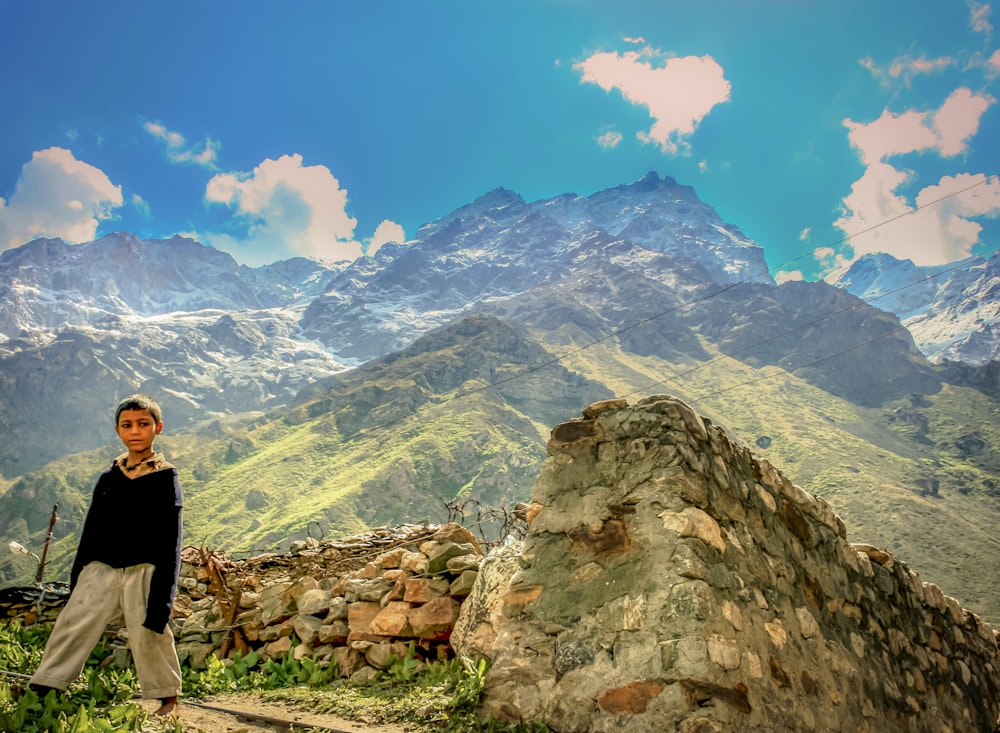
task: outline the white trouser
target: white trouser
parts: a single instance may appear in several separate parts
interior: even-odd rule
[[[70,599],[58,616],[46,646],[41,664],[31,679],[31,683],[64,690],[79,676],[88,657],[100,639],[108,623],[123,614],[143,698],[161,698],[181,695],[181,675],[173,637],[168,625],[162,635],[143,627],[153,566],[146,564],[117,569],[98,562],[91,562],[83,568]]]

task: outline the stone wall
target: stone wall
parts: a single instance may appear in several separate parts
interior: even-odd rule
[[[456,524],[404,526],[374,530],[332,542],[299,542],[290,553],[262,555],[236,562],[205,549],[185,548],[171,627],[180,659],[204,669],[210,656],[224,658],[254,650],[262,659],[310,658],[324,668],[334,664],[337,675],[360,681],[371,679],[394,659],[414,654],[421,662],[451,657],[450,637],[462,602],[473,586],[483,549],[471,532]],[[48,593],[42,605],[30,588],[0,598],[0,616],[26,624],[52,622],[68,595]],[[109,629],[114,663],[124,667],[132,662],[124,633],[114,624]]]
[[[357,680],[370,679],[394,657],[403,658],[412,652],[420,660],[444,659],[451,655],[449,640],[463,599],[471,591],[483,551],[472,533],[455,523],[442,526],[408,526],[378,530],[331,543],[301,543],[290,554],[258,556],[238,563],[190,547],[185,552],[173,622],[179,657],[203,668],[209,655],[223,657],[254,650],[264,658],[311,658],[324,667],[335,663],[337,674]]]
[[[580,419],[555,427],[528,512],[529,526],[521,554],[498,559],[499,573],[489,573],[487,560],[452,641],[457,650],[491,657],[483,711],[508,721],[538,721],[561,733],[679,731],[686,733],[746,731],[926,731],[959,733],[994,730],[1000,705],[1000,670],[996,635],[990,626],[883,549],[848,544],[846,528],[827,503],[793,485],[781,473],[676,399],[652,396],[631,407],[621,399],[590,406]]]

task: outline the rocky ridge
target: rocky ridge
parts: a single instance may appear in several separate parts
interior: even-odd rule
[[[994,629],[883,548],[847,542],[847,528],[827,502],[800,489],[765,460],[757,458],[685,404],[668,396],[652,396],[633,405],[619,399],[590,406],[579,419],[554,427],[545,464],[532,492],[524,547],[503,582],[478,583],[462,614],[477,620],[452,638],[457,651],[491,658],[484,710],[506,721],[540,721],[562,733],[644,733],[651,730],[711,733],[769,730],[875,731],[993,731],[1000,708],[1000,649]]]
[[[334,663],[340,676],[364,682],[389,665],[392,657],[404,658],[412,653],[419,660],[439,660],[451,655],[449,640],[461,605],[475,581],[483,553],[482,545],[469,530],[456,524],[438,525],[407,525],[378,529],[330,542],[301,541],[289,553],[259,555],[239,562],[204,548],[184,548],[177,595],[171,626],[180,659],[202,670],[212,654],[219,658],[256,651],[260,659],[309,658],[325,667]],[[41,597],[30,589],[7,589],[0,593],[0,617],[28,624],[53,622],[68,597],[67,587],[51,587]],[[125,628],[112,624],[112,657],[120,667],[132,662]]]

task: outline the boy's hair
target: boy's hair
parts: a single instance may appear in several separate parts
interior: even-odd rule
[[[121,412],[128,410],[147,410],[153,418],[156,423],[162,422],[162,410],[158,403],[152,398],[144,394],[133,394],[120,401],[117,407],[115,415],[115,425],[117,425]]]

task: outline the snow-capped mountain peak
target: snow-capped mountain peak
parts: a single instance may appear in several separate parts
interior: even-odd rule
[[[985,260],[975,257],[941,266],[918,266],[909,260],[900,260],[888,254],[878,253],[861,256],[834,284],[880,309],[895,314],[910,331],[919,348],[932,361],[961,361],[977,365],[1000,359],[1000,340],[996,337],[994,325],[1000,317],[1000,257],[996,254]]]

